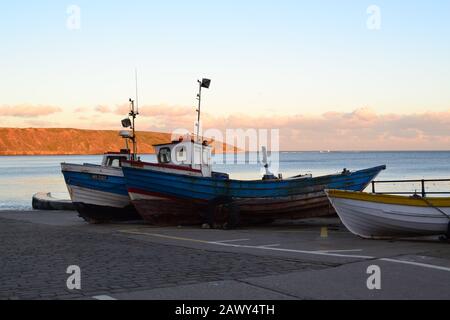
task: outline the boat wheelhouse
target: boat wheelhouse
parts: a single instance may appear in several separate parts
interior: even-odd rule
[[[196,140],[189,135],[185,137],[180,137],[178,141],[173,141],[170,143],[155,145],[154,146],[158,164],[154,165],[155,168],[162,168],[171,169],[178,172],[183,172],[184,170],[186,174],[197,175],[205,177],[212,177],[212,148],[205,139],[202,143],[196,141]]]

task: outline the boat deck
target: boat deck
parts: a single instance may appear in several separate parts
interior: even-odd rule
[[[2,271],[0,275],[0,299],[239,299],[450,299],[450,243],[438,241],[437,237],[390,241],[363,240],[352,235],[343,227],[337,218],[324,218],[301,221],[279,221],[271,225],[234,230],[206,230],[195,227],[180,227],[160,228],[138,223],[129,223],[105,225],[88,225],[73,212],[14,212],[2,211],[0,217],[1,251]],[[66,268],[72,264],[81,267],[81,290],[70,291],[66,287]],[[381,290],[368,290],[367,285],[367,268],[373,264],[381,268]]]

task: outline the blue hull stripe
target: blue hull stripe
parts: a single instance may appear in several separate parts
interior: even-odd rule
[[[144,169],[129,167],[123,167],[123,171],[128,189],[139,190],[167,195],[173,197],[185,199],[210,200],[220,196],[226,196],[238,198],[251,198],[284,197],[320,191],[326,188],[335,189],[342,189],[354,191],[361,191],[386,167],[382,166],[374,168],[358,171],[351,174],[343,175],[340,174],[307,179],[297,179],[277,181],[250,181],[226,180],[173,174]]]
[[[83,188],[115,194],[122,195],[128,195],[124,178],[115,176],[101,176],[95,175],[88,173],[76,172],[62,171],[67,185],[77,186]]]

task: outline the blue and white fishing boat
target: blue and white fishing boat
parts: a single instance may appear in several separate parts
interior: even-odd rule
[[[128,192],[132,203],[145,220],[158,224],[172,224],[225,221],[231,224],[249,220],[284,218],[304,218],[329,214],[329,204],[324,189],[338,189],[363,191],[377,175],[387,167],[381,166],[353,172],[344,169],[341,173],[314,178],[310,175],[298,176],[286,179],[272,175],[268,170],[267,159],[262,160],[266,168],[266,174],[262,180],[247,181],[230,179],[227,174],[213,172],[212,168],[211,153],[212,149],[205,140],[199,139],[198,131],[196,136],[162,145],[155,145],[158,163],[148,163],[137,161],[125,161],[122,168]],[[199,102],[201,98],[201,89],[206,80],[200,82]],[[218,208],[228,208],[219,212]],[[200,103],[198,110],[200,119]]]
[[[122,125],[127,128],[131,127],[132,131],[124,130],[119,133],[125,141],[127,147],[119,152],[109,152],[104,154],[101,165],[89,164],[74,164],[62,163],[61,167],[70,196],[73,203],[80,216],[90,223],[96,223],[112,221],[133,220],[141,219],[131,203],[128,195],[122,170],[122,165],[124,161],[137,161],[136,148],[135,127],[134,123],[138,112],[135,112],[134,101],[130,100],[131,106],[130,117],[122,121]],[[133,152],[129,148],[129,140],[133,146]]]
[[[211,171],[211,147],[193,141],[183,142],[155,146],[158,153],[158,163],[152,163],[125,161],[122,168],[130,198],[134,206],[144,219],[156,224],[198,223],[215,220],[238,221],[284,218],[306,218],[330,214],[328,201],[324,189],[335,189],[363,191],[377,175],[387,167],[381,166],[353,172],[345,170],[338,174],[316,177],[310,175],[293,177],[286,179],[271,177],[260,180],[233,180],[226,174]],[[231,206],[232,216],[214,218],[216,206]],[[174,156],[186,159],[183,163],[172,160]],[[206,162],[199,163],[193,162],[195,158],[203,158]]]

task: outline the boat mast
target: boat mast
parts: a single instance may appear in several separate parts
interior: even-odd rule
[[[196,131],[197,142],[200,142],[199,133],[200,133],[200,129],[201,111],[201,97],[202,87],[201,82],[202,81],[198,80],[199,86],[199,93],[197,94],[198,106],[197,113],[198,117],[196,127],[197,125],[197,133]]]
[[[128,133],[123,135],[124,138],[131,140],[133,147],[130,157],[132,161],[138,160],[137,153],[137,140],[135,126],[135,120],[139,112],[139,107],[137,102],[138,100],[138,94],[137,69],[135,74],[136,84],[136,105],[135,100],[129,99],[130,105],[130,111],[127,118],[122,120],[122,126],[125,128],[131,128],[132,132],[131,138]],[[128,150],[128,141],[126,141],[126,146]],[[131,116],[131,121],[130,119]]]
[[[135,120],[137,116],[138,115],[139,115],[138,111],[136,111],[135,106],[135,101],[131,99],[130,100],[131,106],[129,115],[132,119],[131,130],[132,128],[132,135],[131,139],[133,146],[133,150],[131,156],[131,160],[135,161],[136,159],[137,161],[137,141],[135,127]]]
[[[135,95],[136,102],[136,106],[137,110],[136,112],[138,116],[139,112],[139,102],[138,85],[138,71],[136,67],[135,72],[135,83],[136,89],[135,87],[136,93],[136,97]]]
[[[138,100],[139,102],[138,89],[138,72],[136,67],[135,72],[135,87],[136,97],[135,95],[136,103],[131,98],[130,100],[131,106],[131,110],[129,114],[130,117],[132,117],[132,135],[133,151],[131,157],[132,160],[135,161],[137,160],[137,140],[135,126],[135,120],[137,116],[138,114],[139,116],[139,107]]]
[[[197,124],[196,123],[197,129],[197,141],[198,143],[202,143],[200,136],[200,130],[201,110],[201,98],[202,88],[206,88],[207,89],[210,87],[211,81],[210,79],[205,79],[205,78],[201,81],[199,80],[197,81],[199,85],[199,92],[197,95],[198,105],[198,109],[196,110],[198,115]]]

